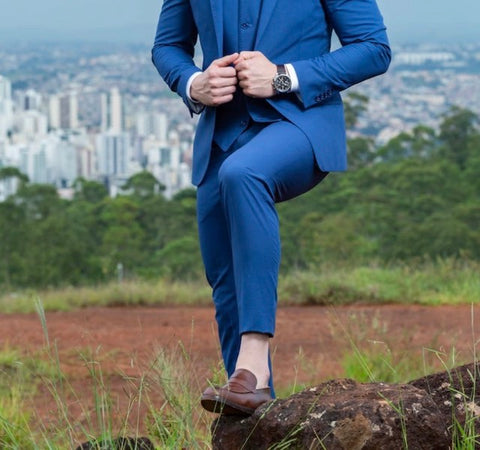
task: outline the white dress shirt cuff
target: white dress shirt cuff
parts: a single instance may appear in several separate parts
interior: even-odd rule
[[[202,112],[205,106],[201,103],[191,98],[190,91],[193,80],[203,72],[199,71],[197,72],[193,73],[188,80],[186,86],[186,95],[188,100],[189,106],[192,111],[197,114]]]
[[[291,81],[291,92],[298,92],[299,90],[299,83],[297,75],[295,70],[292,64],[285,64],[285,67],[287,72],[290,77]]]

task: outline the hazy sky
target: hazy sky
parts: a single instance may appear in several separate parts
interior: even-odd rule
[[[30,40],[81,39],[94,40],[113,40],[127,42],[136,42],[150,44],[153,38],[157,18],[161,5],[161,0],[0,0],[0,40],[11,41],[15,39]],[[453,42],[473,40],[480,41],[480,0],[378,0],[388,28],[392,42],[418,41]],[[291,0],[293,6],[296,0]]]

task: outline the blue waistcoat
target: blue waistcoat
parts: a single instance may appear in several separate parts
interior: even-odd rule
[[[214,140],[221,149],[226,151],[238,137],[247,127],[251,119],[257,122],[273,122],[281,119],[281,115],[264,100],[246,97],[238,86],[232,101],[217,108],[216,122],[214,136]],[[223,4],[224,38],[223,46],[225,55],[237,52],[254,50],[254,46],[262,4],[262,0],[224,0]]]

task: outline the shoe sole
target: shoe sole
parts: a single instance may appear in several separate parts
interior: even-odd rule
[[[201,404],[204,409],[208,411],[225,415],[237,415],[248,416],[254,413],[255,409],[242,406],[222,399],[218,395],[213,397],[203,397],[201,400]]]

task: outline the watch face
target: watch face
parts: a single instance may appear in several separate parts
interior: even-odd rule
[[[290,91],[291,87],[291,81],[290,77],[286,74],[277,74],[274,79],[273,82],[274,88],[276,92],[281,93],[286,93]]]

